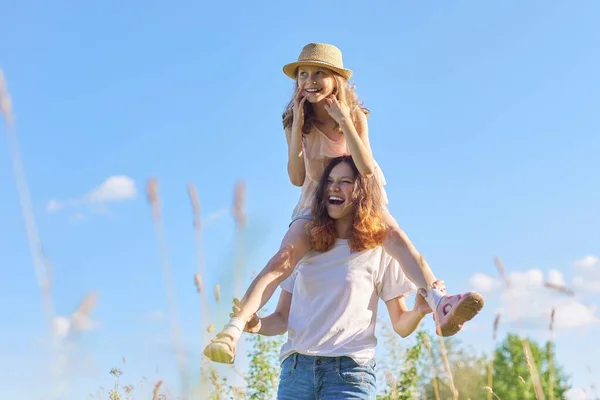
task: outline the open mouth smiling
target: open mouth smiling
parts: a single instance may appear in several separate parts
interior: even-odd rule
[[[344,199],[341,198],[341,197],[333,195],[328,197],[328,203],[334,205],[340,205],[344,203]]]

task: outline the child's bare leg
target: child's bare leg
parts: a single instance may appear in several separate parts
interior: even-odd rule
[[[404,231],[396,224],[390,224],[391,228],[384,241],[384,248],[388,254],[399,262],[404,273],[417,287],[426,289],[430,287],[437,279],[428,264],[412,243]]]
[[[292,272],[298,262],[310,249],[309,241],[305,231],[307,220],[296,220],[290,227],[283,239],[279,250],[269,261],[263,270],[255,277],[238,306],[234,315],[217,336],[204,350],[205,355],[215,362],[232,363],[235,355],[235,344],[239,338],[247,321],[268,302],[278,287]]]
[[[480,293],[472,292],[463,293],[453,296],[448,295],[444,285],[433,285],[437,280],[431,269],[420,253],[416,249],[406,234],[399,226],[393,217],[387,212],[388,222],[391,228],[384,241],[384,250],[399,262],[405,275],[416,285],[427,290],[427,301],[433,311],[433,316],[436,322],[437,333],[442,336],[452,336],[462,329],[463,324],[473,318],[483,308],[484,300]]]

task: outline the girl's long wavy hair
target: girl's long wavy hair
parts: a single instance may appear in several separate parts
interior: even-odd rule
[[[368,117],[371,111],[365,108],[359,100],[354,87],[345,78],[331,70],[326,70],[333,76],[336,81],[336,85],[333,92],[340,103],[344,103],[352,110],[351,114],[354,123],[356,116],[356,111],[360,110]],[[305,135],[310,133],[314,124],[315,116],[313,106],[309,101],[304,101],[304,122],[302,131]],[[282,120],[284,129],[290,128],[293,123],[293,105],[295,96],[293,95],[282,116]],[[296,79],[294,90],[294,94],[298,88],[298,84]],[[341,132],[341,128],[337,126],[337,130]]]
[[[352,227],[348,240],[351,251],[360,251],[373,248],[381,245],[388,230],[388,225],[382,213],[381,194],[381,188],[374,176],[366,178],[360,174],[351,156],[341,156],[331,160],[325,169],[316,191],[312,211],[313,220],[307,224],[307,232],[313,250],[323,252],[329,250],[333,245],[337,236],[334,219],[329,216],[327,210],[327,182],[332,169],[337,165],[344,162],[350,166],[355,176],[355,186],[352,196],[352,201],[354,205],[354,210],[352,216]]]

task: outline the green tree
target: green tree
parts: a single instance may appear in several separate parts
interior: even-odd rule
[[[268,337],[256,334],[257,335],[249,335],[248,340],[252,345],[248,355],[250,359],[247,381],[247,387],[246,392],[249,399],[268,399],[275,398],[277,393],[278,381],[280,373],[279,352],[282,342],[282,336]]]
[[[419,370],[422,363],[424,351],[424,340],[426,333],[423,331],[418,331],[416,337],[414,345],[408,348],[402,357],[397,357],[397,349],[395,346],[391,348],[395,356],[394,362],[402,364],[402,368],[393,368],[388,372],[387,381],[387,386],[383,395],[377,397],[381,400],[409,400],[416,399],[419,380],[420,379]],[[388,338],[387,345],[393,344],[397,343],[397,334]]]
[[[495,352],[494,367],[494,378],[493,389],[497,396],[504,400],[535,400],[535,393],[534,386],[528,366],[521,338],[514,334],[508,334],[507,338],[499,345]],[[552,374],[550,370],[549,359],[555,360],[553,345],[548,344],[541,346],[534,342],[529,340],[533,360],[532,361],[538,371],[545,396],[549,398],[550,375],[553,377],[553,398],[557,400],[566,398],[564,394],[569,388],[567,378],[560,367],[553,361]]]
[[[454,383],[460,399],[486,399],[484,388],[487,378],[486,374],[487,358],[482,355],[476,355],[472,349],[464,346],[455,338],[444,338],[444,344],[447,350],[448,360]],[[434,378],[439,391],[440,399],[452,399],[453,396],[439,343],[439,338],[435,335],[431,340],[431,349],[432,357],[427,356],[421,373],[423,377],[423,383],[420,389],[423,399],[436,399],[434,388]]]

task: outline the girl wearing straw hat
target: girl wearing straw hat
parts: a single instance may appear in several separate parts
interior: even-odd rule
[[[297,60],[284,66],[282,71],[296,82],[296,91],[283,115],[283,123],[288,146],[288,173],[292,184],[301,187],[301,195],[292,217],[292,221],[278,251],[253,281],[239,304],[239,309],[217,336],[205,349],[204,354],[216,362],[233,363],[236,345],[245,324],[255,312],[265,305],[280,284],[291,274],[299,260],[311,250],[311,239],[306,230],[307,223],[312,219],[311,206],[318,183],[329,160],[342,155],[351,155],[361,176],[368,177],[373,176],[379,184],[381,193],[381,208],[389,228],[383,242],[384,250],[400,264],[405,275],[418,287],[426,290],[426,300],[432,310],[438,334],[442,336],[452,336],[482,309],[484,301],[480,294],[472,292],[449,296],[444,289],[432,284],[438,281],[428,265],[388,210],[384,175],[372,155],[369,141],[367,118],[369,112],[359,102],[353,88],[348,82],[353,72],[344,67],[341,50],[331,44],[310,43],[303,48]]]

